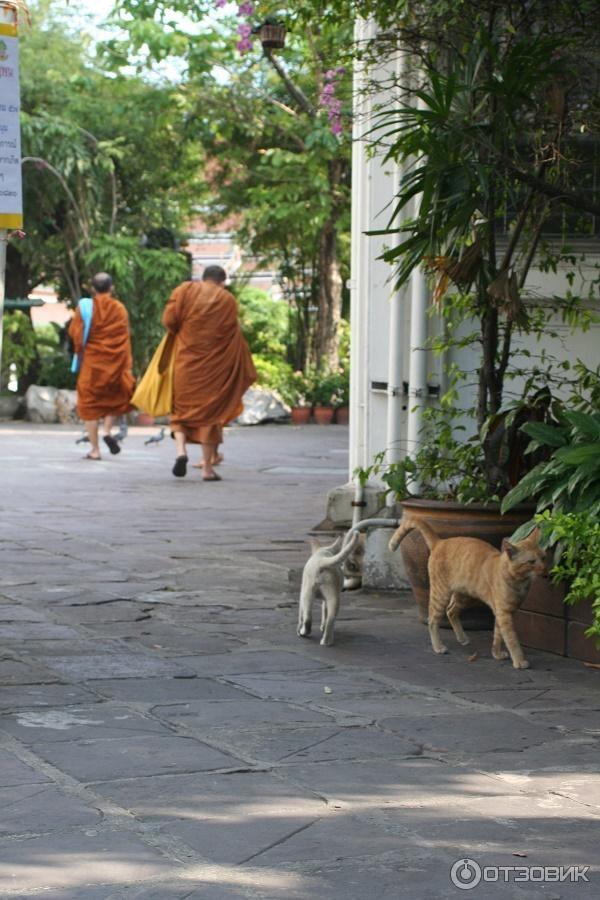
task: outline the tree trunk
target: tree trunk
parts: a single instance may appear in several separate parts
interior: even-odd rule
[[[330,219],[322,229],[319,240],[319,303],[316,336],[316,351],[317,365],[332,369],[339,367],[339,337],[338,330],[342,309],[342,281],[337,251],[337,234],[333,223]]]
[[[342,315],[342,298],[343,286],[338,253],[337,224],[340,212],[339,188],[343,178],[343,162],[339,159],[332,159],[328,165],[328,174],[331,202],[331,212],[319,235],[319,257],[318,261],[319,279],[319,305],[315,340],[317,365],[333,369],[339,367],[339,325]]]

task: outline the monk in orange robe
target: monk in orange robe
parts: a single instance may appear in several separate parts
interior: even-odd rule
[[[119,441],[111,433],[117,417],[132,409],[130,402],[135,386],[135,380],[132,373],[132,358],[128,314],[124,305],[112,295],[112,279],[107,273],[98,273],[92,280],[93,314],[87,342],[83,344],[84,324],[80,311],[76,310],[69,328],[69,333],[81,363],[77,381],[77,413],[84,423],[92,447],[86,458],[96,460],[101,458],[99,446],[99,419],[103,419],[104,441],[112,454],[120,453]]]
[[[249,349],[240,329],[236,299],[224,288],[227,273],[219,266],[207,266],[201,282],[189,281],[178,286],[169,299],[163,315],[164,326],[176,336],[171,427],[176,443],[176,459],[172,472],[177,477],[185,476],[187,469],[186,443],[198,443],[202,445],[204,481],[222,480],[213,468],[218,458],[218,446],[223,442],[223,427],[243,411],[242,395],[257,378]]]

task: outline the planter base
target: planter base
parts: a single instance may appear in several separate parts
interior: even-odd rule
[[[600,650],[596,649],[594,640],[586,637],[585,633],[592,621],[591,603],[583,603],[573,606],[566,605],[563,600],[566,591],[564,586],[555,584],[545,578],[536,578],[533,583],[527,596],[521,607],[515,614],[514,619],[517,632],[524,646],[542,650],[585,662],[600,664]]]

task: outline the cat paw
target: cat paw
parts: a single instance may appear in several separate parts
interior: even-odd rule
[[[447,647],[445,645],[441,645],[438,649],[434,648],[434,652],[441,655],[446,654],[449,652]]]
[[[329,637],[324,635],[321,640],[320,643],[321,646],[332,646],[334,642],[333,636],[329,636]]]
[[[297,632],[298,636],[302,637],[306,637],[310,636],[311,632],[311,623],[303,623],[298,626]]]
[[[463,646],[466,646],[470,644],[470,640],[469,638],[465,636],[464,639],[458,640],[458,643]]]
[[[513,661],[513,667],[516,669],[527,669],[531,666],[530,665],[529,661],[525,660],[517,661],[518,662]]]
[[[493,658],[499,661],[509,659],[510,655],[507,651],[501,650],[499,651],[492,651]]]

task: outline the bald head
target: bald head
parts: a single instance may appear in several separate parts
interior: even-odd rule
[[[97,294],[110,293],[113,283],[111,276],[105,272],[101,272],[94,275],[91,281],[91,286],[94,293]]]
[[[202,281],[210,281],[219,284],[224,284],[227,279],[227,275],[225,271],[221,266],[215,265],[210,265],[205,268],[202,277]]]

